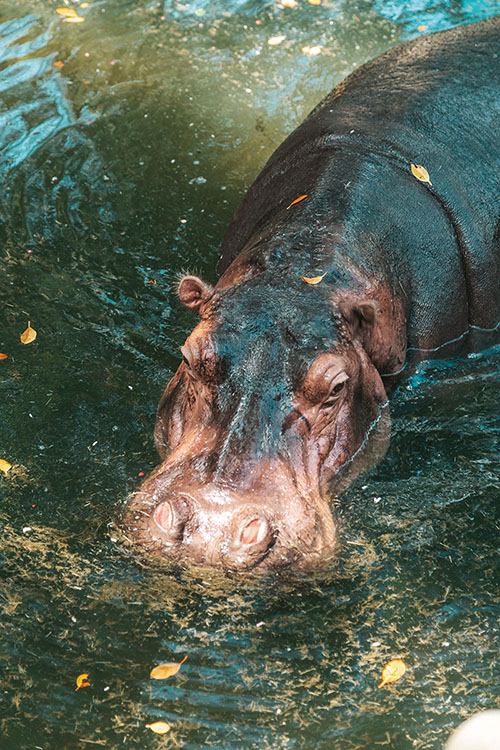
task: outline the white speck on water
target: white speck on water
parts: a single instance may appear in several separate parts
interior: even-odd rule
[[[26,527],[23,527],[22,532],[24,534],[28,533],[28,532],[32,531],[32,528],[28,526],[24,526]]]

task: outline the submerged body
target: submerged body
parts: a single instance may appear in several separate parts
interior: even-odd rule
[[[128,532],[156,554],[176,560],[187,559],[231,569],[290,565],[315,566],[335,551],[336,530],[327,499],[333,483],[336,489],[384,452],[390,430],[386,396],[393,383],[417,360],[479,348],[497,340],[500,317],[500,18],[495,18],[410,41],[365,65],[340,84],[282,144],[268,162],[233,217],[221,246],[220,279],[214,289],[191,275],[179,283],[179,298],[202,318],[182,348],[183,360],[159,404],[155,438],[162,461],[131,500],[126,519]],[[419,181],[410,170],[411,163],[425,166],[432,183]],[[302,278],[325,274],[319,284],[308,284]]]

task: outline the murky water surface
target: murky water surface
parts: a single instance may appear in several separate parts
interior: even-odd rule
[[[213,281],[218,246],[230,215],[273,149],[333,85],[363,61],[416,34],[420,25],[434,31],[500,12],[500,2],[324,0],[317,7],[303,0],[293,10],[265,0],[197,0],[193,2],[116,0],[74,4],[86,21],[68,25],[56,13],[56,1],[0,2],[0,142],[1,302],[0,351],[9,354],[0,364],[0,457],[14,466],[0,481],[1,566],[0,735],[4,750],[84,748],[353,748],[438,749],[461,717],[499,704],[499,514],[500,480],[499,349],[466,359],[423,367],[392,399],[394,429],[390,452],[378,468],[351,488],[341,500],[343,553],[330,578],[285,586],[272,580],[253,588],[211,576],[176,577],[138,565],[118,539],[116,524],[124,497],[156,463],[152,431],[156,402],[179,360],[178,349],[193,322],[173,297],[177,274],[190,269]],[[400,683],[378,690],[382,666],[393,657],[403,658],[409,669]],[[178,675],[160,683],[148,678],[153,665],[189,656]],[[169,734],[158,738],[145,725],[161,718],[172,725]],[[18,340],[29,319],[39,337],[25,347]],[[76,676],[88,672],[92,686],[75,692]],[[301,47],[321,45],[317,56],[303,55]],[[268,38],[286,34],[280,46],[268,46]]]

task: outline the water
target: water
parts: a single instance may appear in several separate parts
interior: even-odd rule
[[[86,22],[67,25],[55,12],[57,2],[0,2],[1,350],[9,356],[0,363],[0,457],[14,465],[7,476],[0,475],[1,572],[0,731],[2,750],[106,748],[235,748],[438,749],[461,718],[499,704],[499,566],[500,420],[498,411],[499,349],[466,359],[426,365],[393,396],[394,429],[390,451],[379,467],[348,490],[340,502],[343,554],[329,579],[285,585],[271,580],[253,588],[212,575],[176,578],[141,566],[121,543],[116,527],[123,499],[156,463],[152,432],[156,402],[179,360],[178,348],[193,323],[172,292],[179,273],[190,269],[213,283],[218,245],[233,209],[274,148],[332,86],[357,65],[418,32],[419,25],[438,30],[500,12],[500,2],[325,0],[318,7],[301,0],[293,10],[262,0],[164,2],[110,0],[79,9]],[[394,657],[405,659],[409,670],[399,683],[378,690],[382,666]],[[189,656],[177,676],[157,683],[148,677],[156,663]],[[173,726],[165,737],[155,736],[145,725],[161,718]],[[25,347],[18,340],[29,319],[39,336]],[[87,671],[92,686],[75,692],[76,676]],[[302,46],[322,45],[318,56],[303,55]],[[268,37],[286,33],[283,44],[270,48]]]

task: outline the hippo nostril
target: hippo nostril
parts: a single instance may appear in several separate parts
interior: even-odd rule
[[[262,541],[268,532],[269,527],[267,521],[259,518],[255,518],[248,523],[243,529],[240,536],[241,543],[247,545],[255,544]]]
[[[158,505],[154,512],[154,520],[161,530],[168,532],[171,530],[173,523],[173,513],[171,505],[168,501],[164,501]]]

